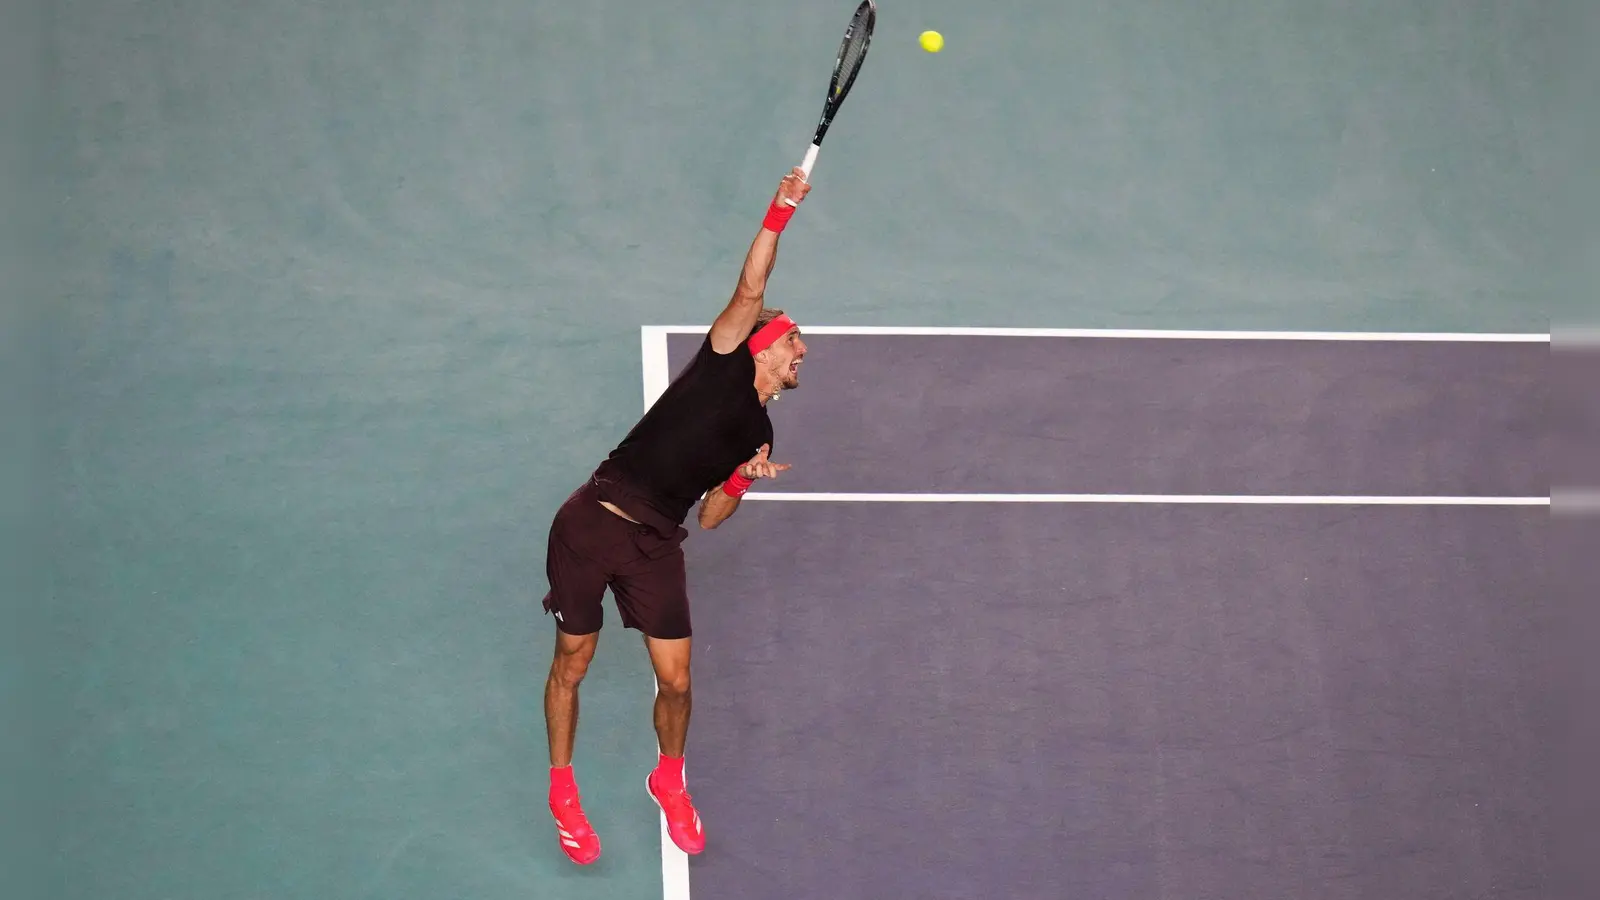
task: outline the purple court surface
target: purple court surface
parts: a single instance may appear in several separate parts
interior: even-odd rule
[[[1530,898],[1550,895],[1551,772],[1554,612],[1539,589],[1549,508],[1540,420],[1550,347],[1540,342],[1190,340],[815,334],[800,388],[775,404],[775,459],[795,465],[770,492],[846,494],[817,502],[749,501],[726,528],[693,534],[689,546],[696,633],[696,704],[688,778],[711,835],[706,853],[687,862],[693,900],[761,898],[1190,898],[1194,900]],[[1286,503],[861,501],[852,492],[1404,496],[1507,502]],[[676,372],[700,338],[670,334],[665,363]]]

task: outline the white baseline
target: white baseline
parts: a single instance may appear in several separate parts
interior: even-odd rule
[[[1182,340],[1334,341],[1372,342],[1551,343],[1550,333],[1272,331],[1260,330],[1085,329],[963,326],[844,326],[810,325],[802,323],[801,328],[806,334],[829,335],[1037,337],[1115,339]],[[668,334],[705,334],[710,325],[641,326],[645,333],[659,332],[663,337]]]
[[[1270,505],[1489,506],[1550,506],[1550,497],[1476,496],[1347,495],[1239,495],[1008,493],[850,493],[828,492],[753,492],[745,493],[746,500],[809,502],[994,503],[1131,504]]]

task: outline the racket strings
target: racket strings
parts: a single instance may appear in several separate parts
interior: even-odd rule
[[[845,89],[853,79],[866,52],[871,33],[870,20],[865,16],[853,23],[850,36],[842,52],[839,70],[839,77],[836,92]]]

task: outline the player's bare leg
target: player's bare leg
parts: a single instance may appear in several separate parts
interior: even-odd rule
[[[600,854],[600,840],[590,826],[582,809],[572,763],[579,707],[579,686],[585,675],[597,647],[598,633],[576,636],[557,631],[556,643],[545,692],[545,711],[551,764],[550,805],[564,852],[575,862],[582,864],[593,862]]]
[[[579,686],[586,674],[597,647],[599,633],[577,636],[557,631],[556,645],[545,691],[545,711],[551,766],[562,767],[571,765],[579,710]]]
[[[690,675],[691,639],[660,640],[647,637],[645,641],[657,679],[657,694],[654,707],[654,720],[660,753],[657,766],[647,778],[647,790],[666,815],[669,834],[676,845],[686,853],[697,854],[704,848],[705,839],[702,824],[686,789],[684,778],[684,760],[687,731],[692,710],[692,693]]]
[[[657,679],[657,692],[654,708],[654,723],[661,752],[668,757],[681,758],[684,754],[688,726],[692,711],[692,695],[690,677],[691,639],[659,640],[646,637],[645,641]]]

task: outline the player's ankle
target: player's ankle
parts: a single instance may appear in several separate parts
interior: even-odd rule
[[[656,782],[662,789],[682,789],[684,782],[684,757],[671,757],[661,753],[658,758],[658,763],[655,770]]]
[[[550,792],[552,799],[562,800],[576,796],[578,792],[574,770],[570,763],[565,766],[551,766],[550,771]]]

